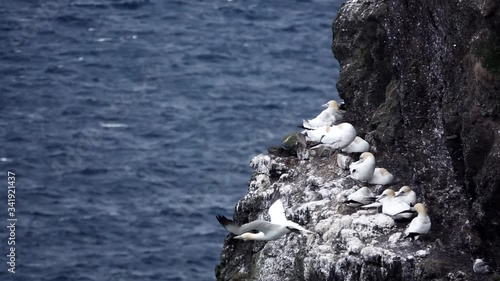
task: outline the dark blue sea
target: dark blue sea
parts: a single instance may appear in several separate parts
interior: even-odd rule
[[[336,89],[338,66],[331,52],[331,25],[341,0],[163,0],[44,0],[2,1],[0,8],[0,208],[0,280],[107,281],[136,280],[213,280],[226,232],[214,219],[217,214],[231,216],[235,204],[246,192],[251,173],[249,162],[252,157],[279,143],[282,136],[297,129],[303,118],[313,117],[322,110],[321,104],[338,97]],[[7,207],[7,171],[15,173],[15,243],[15,275],[8,272],[7,256],[10,252]]]

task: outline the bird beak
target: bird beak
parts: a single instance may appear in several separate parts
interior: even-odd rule
[[[386,197],[386,195],[384,194],[379,196],[377,196],[379,197],[375,200],[378,201]]]
[[[403,193],[399,192],[396,192],[395,195],[395,197],[397,197],[401,195]]]
[[[243,239],[240,235],[238,236],[234,236],[233,239],[238,239],[243,240]]]
[[[322,107],[328,107],[329,106],[328,103],[327,104],[323,104]]]

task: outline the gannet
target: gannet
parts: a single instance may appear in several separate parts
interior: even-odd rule
[[[271,206],[268,211],[271,221],[258,220],[247,223],[240,226],[233,221],[221,215],[216,216],[217,219],[224,228],[237,236],[233,237],[234,239],[253,240],[275,240],[288,233],[293,232],[297,232],[315,233],[308,230],[296,223],[286,219],[284,208],[281,199],[277,199]],[[273,198],[277,196],[273,194]]]
[[[419,236],[420,234],[424,234],[428,233],[431,227],[431,221],[423,204],[419,203],[414,206],[414,209],[418,212],[418,216],[413,219],[405,231],[406,236],[404,237],[407,238],[414,238],[415,236]]]
[[[402,186],[399,191],[395,193],[397,198],[398,198],[402,201],[410,205],[410,206],[414,206],[416,204],[417,198],[416,193],[408,186]]]
[[[356,135],[356,130],[351,124],[347,123],[342,123],[338,125],[334,125],[330,127],[327,127],[325,135],[321,137],[319,141],[320,143],[311,148],[314,149],[320,147],[327,147],[331,149],[341,149],[347,146],[355,139]]]
[[[358,190],[347,197],[347,201],[343,202],[345,203],[350,207],[357,207],[371,203],[375,201],[375,197],[371,190],[364,186]]]
[[[339,107],[339,105],[336,100],[330,100],[327,104],[321,105],[328,108],[324,110],[315,118],[308,120],[303,120],[303,128],[308,129],[315,129],[320,127],[329,126],[340,122],[343,117],[344,113]]]
[[[493,272],[489,266],[489,264],[485,262],[481,259],[476,259],[473,265],[473,270],[475,273],[484,274],[488,274],[493,273]]]
[[[308,141],[319,142],[325,135],[331,131],[331,126],[329,125],[326,126],[313,129],[308,129],[301,132],[305,137],[307,142]]]
[[[386,189],[381,195],[380,199],[386,197],[387,199],[382,202],[382,213],[386,214],[390,216],[396,220],[403,219],[407,219],[412,217],[414,213],[409,205],[401,201],[395,197],[395,192],[391,189]]]
[[[342,152],[347,153],[360,153],[369,151],[370,147],[369,143],[363,139],[358,136],[356,136],[356,138],[346,147],[341,150]]]
[[[377,208],[382,206],[383,202],[387,200],[387,196],[383,196],[383,192],[382,194],[376,196],[375,198],[375,202],[373,202],[373,203],[361,206],[363,208]]]
[[[372,153],[368,152],[365,152],[360,155],[360,159],[356,162],[352,163],[349,167],[350,171],[350,177],[357,180],[361,181],[366,182],[371,179],[375,169],[375,158]]]
[[[384,168],[375,168],[372,176],[368,181],[369,184],[375,184],[386,185],[392,183],[393,179],[393,175]]]

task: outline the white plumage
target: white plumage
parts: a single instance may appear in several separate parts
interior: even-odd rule
[[[354,140],[346,147],[341,150],[342,152],[347,153],[360,153],[369,151],[370,147],[369,143],[363,139],[357,136],[356,136]]]
[[[414,206],[416,204],[417,198],[416,193],[408,186],[402,186],[398,192],[396,192],[396,197],[400,199],[402,201],[410,205],[410,206]]]
[[[271,221],[258,220],[247,223],[240,226],[233,221],[228,219],[224,216],[217,216],[217,219],[222,226],[233,234],[236,234],[235,239],[252,240],[275,240],[288,233],[292,232],[298,232],[315,233],[308,230],[296,223],[286,219],[284,208],[281,199],[276,199],[280,194],[276,192],[272,195],[275,201],[270,207],[268,211]]]
[[[392,183],[393,179],[393,175],[384,168],[375,168],[372,176],[368,181],[368,183],[373,184],[386,185]]]
[[[360,159],[356,162],[352,163],[349,167],[350,171],[350,177],[357,180],[361,181],[366,182],[371,179],[375,169],[375,158],[372,153],[368,152],[365,152],[360,155]]]
[[[380,198],[387,197],[382,203],[382,213],[386,214],[390,216],[396,220],[403,219],[407,219],[412,217],[414,213],[409,205],[401,201],[395,197],[395,192],[391,189],[386,189],[382,194]]]
[[[413,219],[405,231],[406,237],[410,237],[411,238],[419,235],[428,233],[431,227],[431,221],[423,204],[419,203],[414,206],[414,209],[418,212],[418,216]]]
[[[314,129],[326,126],[330,126],[335,124],[341,121],[343,117],[344,113],[339,107],[339,105],[336,100],[331,100],[326,104],[322,105],[328,108],[324,110],[317,116],[313,119],[307,120],[303,120],[303,127],[307,129]]]

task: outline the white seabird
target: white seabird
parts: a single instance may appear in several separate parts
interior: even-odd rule
[[[313,119],[307,120],[303,120],[303,127],[307,129],[314,129],[335,124],[341,121],[343,117],[344,113],[340,108],[338,102],[334,100],[330,100],[327,104],[321,105],[328,108],[324,110],[317,116]]]
[[[368,152],[365,152],[360,155],[360,159],[356,162],[352,163],[349,167],[350,173],[350,177],[356,180],[366,182],[371,179],[375,169],[375,158],[372,153]]]
[[[475,273],[482,274],[488,274],[493,273],[493,272],[489,266],[489,264],[485,262],[481,259],[476,259],[473,265],[473,270]]]
[[[368,152],[370,148],[370,146],[368,142],[361,138],[357,136],[356,137],[347,147],[346,147],[341,150],[342,152],[347,153],[357,153]]]
[[[373,203],[361,206],[363,208],[377,208],[382,206],[383,202],[387,200],[387,196],[383,196],[383,193],[375,197],[375,202],[373,202]]]
[[[369,204],[375,201],[375,197],[372,191],[366,187],[364,186],[358,190],[347,197],[347,201],[343,202],[345,203],[350,207],[358,207],[360,206]]]
[[[372,176],[368,181],[368,183],[373,184],[386,185],[392,183],[393,179],[393,175],[384,168],[375,168]]]
[[[416,204],[417,198],[416,193],[408,186],[402,186],[399,191],[395,193],[397,198],[398,198],[402,201],[410,205],[410,206],[414,206]]]
[[[349,123],[342,123],[338,125],[334,125],[330,127],[327,127],[325,135],[321,137],[319,141],[320,143],[312,147],[312,149],[320,147],[326,147],[332,149],[341,149],[346,147],[355,139],[356,135],[356,131],[354,127]]]
[[[306,140],[307,141],[320,142],[321,139],[328,133],[332,130],[331,126],[329,125],[327,126],[321,127],[313,129],[309,129],[302,131],[302,134],[305,136]]]
[[[224,228],[237,236],[233,237],[234,239],[253,240],[274,240],[279,238],[282,236],[291,232],[298,232],[315,233],[308,230],[296,223],[286,219],[285,213],[281,199],[277,199],[271,206],[268,211],[271,221],[258,220],[247,223],[240,226],[233,221],[228,219],[224,216],[217,215],[217,219]],[[277,197],[274,193],[272,197]]]
[[[418,212],[418,216],[413,219],[405,231],[406,236],[404,237],[407,238],[414,238],[415,236],[419,236],[419,235],[428,233],[431,227],[431,221],[423,204],[419,203],[414,206],[414,209]]]
[[[386,189],[381,195],[380,199],[387,197],[387,199],[382,202],[382,213],[386,214],[390,216],[395,220],[404,219],[408,219],[412,217],[414,213],[409,205],[401,201],[395,197],[395,192],[391,189]]]

